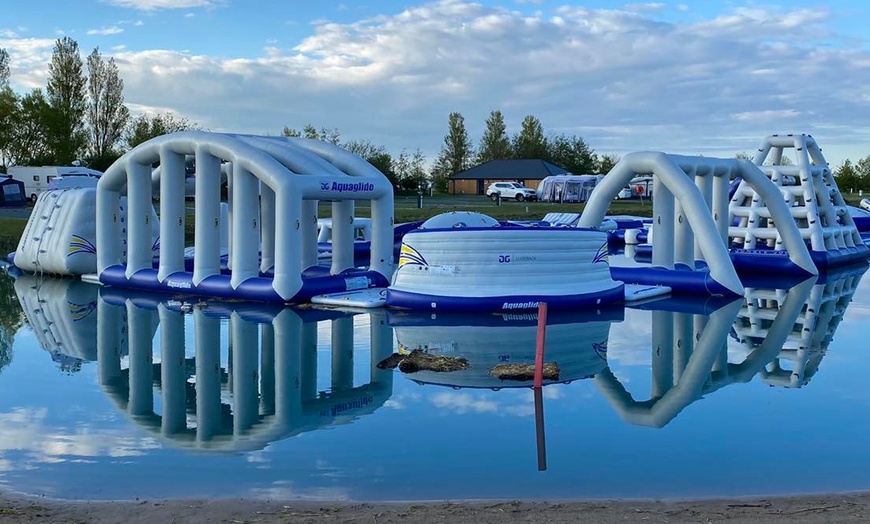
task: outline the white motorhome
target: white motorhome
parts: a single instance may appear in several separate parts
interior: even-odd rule
[[[13,166],[8,168],[8,173],[13,179],[18,180],[24,183],[26,197],[32,202],[35,202],[39,194],[48,189],[52,181],[59,178],[76,177],[80,177],[99,178],[103,173],[99,171],[83,167],[71,166]]]

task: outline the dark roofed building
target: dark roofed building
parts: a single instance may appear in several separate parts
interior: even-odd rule
[[[448,187],[449,194],[484,195],[487,188],[492,182],[510,181],[519,182],[532,189],[536,189],[542,180],[548,176],[568,173],[565,169],[545,161],[537,159],[503,159],[489,161],[462,172],[456,173],[449,178]]]

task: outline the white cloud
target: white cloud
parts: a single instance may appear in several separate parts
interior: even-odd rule
[[[8,39],[0,38],[0,48],[5,48],[10,56],[10,64],[11,79],[14,85],[19,86],[25,90],[36,88],[44,88],[48,72],[48,63],[55,43],[55,39],[19,38]]]
[[[87,35],[114,35],[119,34],[124,32],[124,29],[117,26],[111,26],[95,29],[90,29],[87,31]]]
[[[131,8],[139,10],[148,11],[163,9],[172,9],[205,8],[223,5],[223,0],[108,0],[108,3],[120,7]]]
[[[449,410],[459,414],[496,412],[498,407],[497,403],[491,400],[476,398],[473,394],[457,392],[446,391],[437,393],[431,397],[431,402],[435,407]]]
[[[626,4],[624,7],[625,10],[633,12],[659,12],[663,11],[666,7],[665,3],[658,2],[649,2],[647,3],[634,3]]]
[[[794,109],[786,109],[782,110],[770,110],[750,111],[733,114],[735,120],[747,122],[775,121],[780,120],[792,119],[801,115],[801,113]]]
[[[153,439],[132,437],[116,430],[100,430],[54,427],[47,422],[48,413],[46,409],[19,408],[5,413],[0,413],[0,423],[4,429],[0,436],[0,461],[8,467],[23,469],[35,467],[39,464],[53,463],[99,457],[128,457],[142,455],[157,445]],[[8,460],[5,455],[15,453],[14,461]]]
[[[648,12],[563,6],[530,15],[507,9],[458,0],[445,0],[413,6],[398,14],[374,16],[348,23],[321,21],[314,26],[314,34],[289,48],[270,43],[258,57],[209,56],[170,48],[120,52],[115,56],[125,81],[126,101],[137,106],[170,108],[211,130],[277,134],[284,125],[337,127],[346,139],[368,138],[395,152],[420,147],[431,156],[441,144],[449,111],[461,111],[472,139],[478,140],[490,109],[502,109],[512,134],[526,114],[536,115],[548,130],[581,135],[598,151],[622,153],[642,149],[727,156],[754,148],[763,136],[777,132],[812,132],[828,153],[863,148],[870,129],[864,117],[870,109],[865,87],[870,81],[870,52],[860,47],[839,48],[827,10],[787,10],[759,5],[737,8],[706,19],[695,13],[694,22],[669,23]],[[114,3],[144,10],[215,5],[204,0],[118,0]],[[44,61],[14,71],[13,81],[32,86],[45,71]]]

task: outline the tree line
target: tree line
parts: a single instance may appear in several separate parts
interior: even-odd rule
[[[45,89],[37,88],[21,96],[10,87],[10,57],[6,49],[0,47],[0,172],[13,165],[70,165],[75,161],[82,161],[94,169],[105,170],[126,151],[145,141],[162,134],[197,127],[187,120],[168,113],[132,118],[129,110],[124,103],[124,84],[113,57],[105,59],[97,46],[83,61],[76,41],[68,36],[56,40],[49,65],[49,74]]]
[[[323,127],[319,130],[309,123],[301,131],[285,126],[282,131],[282,135],[288,137],[300,137],[325,141],[342,147],[363,158],[383,173],[397,190],[404,191],[416,190],[425,186],[429,175],[426,166],[426,159],[420,148],[411,153],[404,149],[398,156],[391,155],[384,146],[375,144],[368,140],[358,140],[342,141],[338,128],[329,128]]]
[[[575,135],[545,133],[541,120],[532,115],[527,115],[522,121],[520,130],[512,136],[508,136],[503,114],[498,110],[493,110],[487,118],[484,131],[476,151],[467,132],[463,115],[457,112],[450,113],[448,117],[448,131],[432,170],[432,179],[439,191],[446,191],[449,176],[492,160],[507,159],[540,159],[561,167],[574,174],[607,173],[619,160],[616,155],[604,155],[599,157],[583,138]]]
[[[484,132],[476,149],[468,135],[463,114],[455,112],[448,115],[448,131],[445,136],[439,153],[430,169],[426,167],[426,157],[419,148],[413,152],[403,151],[395,158],[383,147],[367,141],[342,141],[338,130],[334,128],[316,128],[309,123],[301,130],[284,127],[282,134],[286,136],[302,137],[326,141],[343,147],[361,156],[384,173],[398,190],[412,191],[422,188],[431,182],[439,192],[447,192],[449,177],[455,174],[492,160],[507,159],[541,159],[561,167],[574,174],[607,173],[620,159],[615,155],[597,156],[582,137],[546,133],[539,119],[530,114],[523,119],[520,131],[509,137],[503,115],[498,109],[489,114]]]
[[[836,179],[837,185],[842,192],[859,191],[870,191],[870,154],[854,163],[850,159],[846,159],[840,167],[835,170],[834,175]]]

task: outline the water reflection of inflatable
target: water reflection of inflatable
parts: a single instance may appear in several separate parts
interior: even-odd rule
[[[52,355],[52,359],[64,370],[78,370],[83,362],[96,360],[97,308],[99,286],[68,278],[48,278],[38,275],[25,273],[15,278],[14,288],[25,317],[40,345]]]
[[[795,387],[805,384],[816,371],[837,326],[868,265],[864,264],[826,275],[818,282],[815,277],[787,289],[748,288],[744,297],[723,306],[708,316],[684,312],[652,311],[652,388],[649,400],[635,400],[609,369],[595,376],[595,384],[623,419],[632,424],[656,427],[664,427],[686,407],[703,396],[734,383],[748,382],[758,375],[765,383]],[[747,355],[739,362],[729,361],[727,338],[729,333],[738,340]],[[782,361],[791,360],[794,366],[787,371],[782,368]]]
[[[329,425],[347,423],[382,406],[392,392],[393,371],[377,369],[376,364],[392,353],[394,328],[400,351],[418,349],[437,354],[465,357],[470,369],[447,373],[421,371],[406,376],[417,383],[466,388],[530,387],[531,381],[503,381],[489,374],[494,366],[507,363],[531,364],[534,360],[537,314],[524,312],[489,315],[467,315],[379,310],[365,313],[370,321],[370,379],[365,385],[354,384],[354,316],[359,313],[241,302],[194,304],[166,297],[96,287],[76,281],[23,275],[15,283],[16,293],[35,335],[56,361],[97,361],[99,382],[109,397],[137,423],[173,445],[199,449],[236,450],[261,448],[272,441]],[[589,378],[626,422],[662,428],[694,401],[728,385],[758,378],[769,384],[799,388],[815,374],[865,270],[866,263],[780,290],[748,285],[743,299],[662,299],[636,307],[651,310],[651,391],[647,399],[635,400],[608,366],[607,347],[611,324],[623,320],[623,308],[577,313],[557,313],[548,318],[546,361],[559,363],[559,383]],[[331,366],[328,392],[318,391],[318,322],[328,322],[331,330]]]
[[[805,303],[795,320],[793,329],[786,339],[779,354],[759,372],[761,381],[771,385],[794,388],[806,385],[819,368],[822,360],[867,268],[867,264],[859,264],[823,274],[813,286]],[[777,316],[777,309],[785,290],[768,290],[747,288],[746,305],[739,313],[732,336],[750,350],[761,344],[767,336],[767,328],[772,318]]]
[[[66,279],[45,279],[24,275],[14,283],[21,305],[39,340],[56,361],[97,361],[99,383],[117,408],[170,446],[207,450],[230,451],[262,449],[267,443],[328,426],[348,423],[381,407],[392,393],[393,374],[374,365],[392,352],[393,339],[383,311],[368,312],[370,325],[371,369],[368,382],[357,386],[354,381],[355,312],[300,310],[250,303],[203,303],[195,305],[162,296],[124,292]],[[327,391],[318,391],[318,322],[330,322],[332,344],[330,386]],[[193,347],[189,346],[186,335],[192,323]],[[226,348],[227,361],[222,361],[222,348]]]
[[[421,384],[428,384],[476,388],[531,387],[532,381],[501,380],[489,373],[492,368],[501,364],[534,364],[537,327],[537,313],[497,314],[489,315],[427,314],[408,312],[390,312],[389,321],[395,331],[400,353],[420,349],[438,355],[462,357],[469,361],[468,369],[446,373],[419,371],[405,376]],[[560,373],[558,381],[544,381],[544,385],[556,382],[569,382],[594,376],[606,366],[607,343],[611,324],[623,319],[623,310],[619,308],[595,313],[550,315],[548,319],[546,342],[546,361],[558,363]]]

